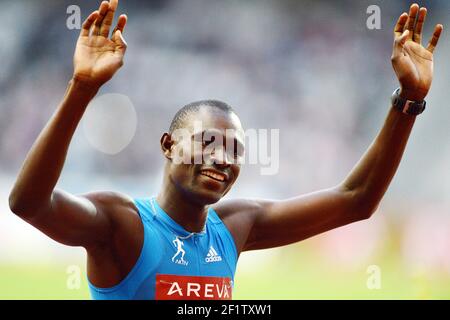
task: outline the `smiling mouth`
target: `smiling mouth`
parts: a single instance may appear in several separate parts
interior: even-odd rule
[[[216,172],[214,172],[210,170],[204,170],[200,172],[200,174],[208,177],[220,182],[225,182],[226,178],[226,177],[224,174]]]

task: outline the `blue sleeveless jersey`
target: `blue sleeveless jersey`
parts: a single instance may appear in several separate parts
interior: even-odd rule
[[[231,234],[213,209],[209,208],[204,231],[197,233],[190,233],[172,219],[157,203],[154,197],[134,200],[144,227],[144,240],[140,255],[135,265],[126,277],[118,285],[108,288],[99,288],[88,282],[92,299],[168,299],[173,300],[180,299],[184,300],[195,299],[231,299],[232,295],[233,280],[238,257],[236,247]]]

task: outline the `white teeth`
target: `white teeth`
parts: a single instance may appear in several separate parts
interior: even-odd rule
[[[220,181],[224,181],[224,177],[223,176],[207,170],[206,171],[202,171],[202,175],[203,174],[205,175],[213,178]]]

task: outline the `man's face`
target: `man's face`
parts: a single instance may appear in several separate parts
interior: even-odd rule
[[[240,162],[244,155],[244,132],[238,117],[234,114],[206,107],[202,107],[199,111],[192,114],[185,120],[183,129],[172,133],[173,144],[170,150],[169,178],[178,190],[197,202],[203,204],[209,204],[217,202],[228,192],[238,177],[240,170]]]

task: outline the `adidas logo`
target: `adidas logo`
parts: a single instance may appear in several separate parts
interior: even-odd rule
[[[208,253],[205,259],[205,261],[209,263],[210,262],[217,262],[222,261],[222,259],[221,257],[211,245]]]

